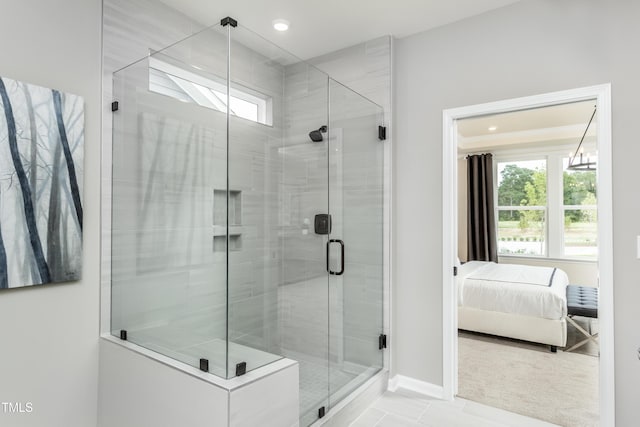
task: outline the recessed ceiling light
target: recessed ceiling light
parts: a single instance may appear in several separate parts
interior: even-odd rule
[[[497,130],[497,126],[491,126],[487,129],[490,131],[494,131]]]
[[[277,19],[273,21],[272,20],[273,27],[278,31],[287,31],[290,25],[289,21],[282,19]]]

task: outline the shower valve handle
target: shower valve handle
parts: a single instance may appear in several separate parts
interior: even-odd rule
[[[329,239],[326,246],[326,268],[330,275],[341,275],[344,273],[345,265],[345,246],[343,241],[339,239]],[[341,247],[341,269],[337,272],[330,269],[329,261],[330,257],[330,247],[331,243],[339,243]]]

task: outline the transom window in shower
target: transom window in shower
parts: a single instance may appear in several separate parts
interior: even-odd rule
[[[205,75],[196,73],[151,56],[149,64],[149,89],[154,92],[172,97],[185,102],[195,103],[201,106],[225,113],[227,112],[227,87],[225,79],[209,74]],[[229,110],[231,115],[269,126],[272,126],[272,97],[241,85],[233,83],[229,92]]]

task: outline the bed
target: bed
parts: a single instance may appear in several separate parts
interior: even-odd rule
[[[556,268],[528,266],[477,261],[470,261],[458,267],[457,283],[458,299],[458,328],[465,330],[524,340],[549,345],[552,351],[566,345],[566,316],[567,312],[566,293],[568,278],[565,272]]]

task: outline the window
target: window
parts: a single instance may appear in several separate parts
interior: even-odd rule
[[[542,256],[546,254],[547,183],[546,160],[540,159],[523,161],[497,162],[497,171],[498,183],[497,187],[498,253],[502,255],[529,255]]]
[[[596,171],[566,171],[569,159],[564,157],[563,162],[564,169],[563,178],[564,245],[564,256],[574,258],[597,258],[597,210]]]
[[[227,109],[227,89],[226,80],[218,77],[206,76],[189,71],[168,62],[162,61],[155,57],[151,57],[149,65],[149,89],[154,92],[172,97],[185,102],[189,102],[226,113]],[[238,84],[232,83],[229,94],[229,110],[231,115],[270,126],[272,122],[272,97]]]
[[[572,171],[566,169],[569,160],[566,155],[552,153],[538,158],[523,160],[511,160],[499,157],[496,161],[496,214],[497,222],[498,254],[504,256],[526,256],[593,260],[597,259],[597,212],[596,171]]]

